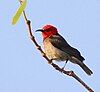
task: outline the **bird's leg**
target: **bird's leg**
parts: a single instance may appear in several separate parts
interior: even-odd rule
[[[68,59],[67,59],[64,65],[61,70],[61,73],[63,71],[68,61]]]

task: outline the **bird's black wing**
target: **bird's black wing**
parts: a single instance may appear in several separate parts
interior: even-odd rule
[[[81,55],[79,51],[76,49],[70,46],[67,42],[61,35],[57,34],[58,35],[54,35],[50,37],[50,41],[53,46],[67,53],[68,55],[73,56],[77,58],[81,61],[85,60]]]

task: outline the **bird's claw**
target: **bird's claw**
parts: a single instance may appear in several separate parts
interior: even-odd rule
[[[50,64],[52,64],[52,59],[47,62]]]
[[[62,73],[64,69],[64,67],[62,67],[60,71]]]

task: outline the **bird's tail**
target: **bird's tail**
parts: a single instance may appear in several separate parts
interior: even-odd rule
[[[89,75],[93,74],[93,72],[82,62],[83,63],[77,64]]]

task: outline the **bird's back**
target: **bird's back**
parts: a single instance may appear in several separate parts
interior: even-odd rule
[[[57,48],[71,56],[73,56],[81,61],[85,60],[81,55],[79,51],[76,49],[70,46],[67,42],[61,35],[57,34],[58,35],[53,35],[50,37],[49,38],[50,43],[56,48]]]

